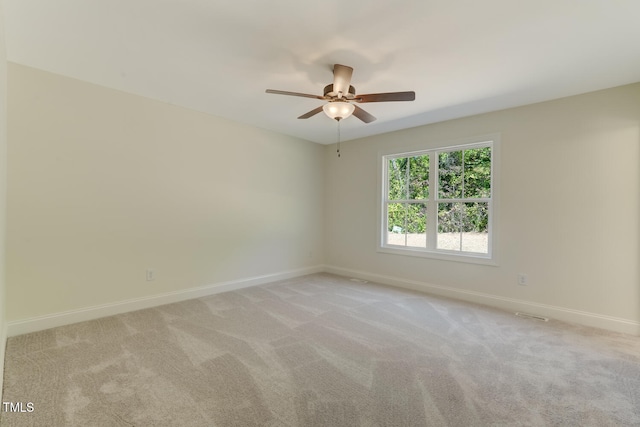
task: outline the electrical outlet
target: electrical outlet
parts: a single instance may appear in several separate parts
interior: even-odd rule
[[[149,269],[146,270],[146,280],[149,281],[153,281],[155,278],[155,272],[154,270],[149,268]]]
[[[519,276],[517,277],[518,281],[518,285],[523,286],[529,285],[528,284],[528,278],[526,274],[521,274],[523,273],[517,275]]]

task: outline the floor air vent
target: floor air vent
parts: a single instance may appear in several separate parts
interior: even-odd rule
[[[368,281],[366,280],[354,278],[351,278],[350,281],[358,283],[368,283]]]
[[[537,320],[547,322],[549,319],[545,317],[532,314],[524,313],[520,312],[516,312],[515,315],[520,317]]]

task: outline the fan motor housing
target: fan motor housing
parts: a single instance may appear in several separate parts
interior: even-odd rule
[[[324,87],[324,96],[333,98],[338,96],[338,94],[333,91],[333,84],[330,84]],[[355,88],[351,85],[350,84],[348,94],[343,94],[343,98],[344,97],[348,99],[352,99],[354,98],[356,93]]]

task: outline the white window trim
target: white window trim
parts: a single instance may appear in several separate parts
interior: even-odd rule
[[[378,152],[378,183],[377,248],[377,252],[381,253],[478,264],[498,266],[498,239],[500,180],[500,134],[494,134],[477,136],[451,141],[443,141],[406,148]],[[487,144],[491,143],[492,165],[491,188],[492,192],[491,201],[491,213],[488,224],[489,232],[489,254],[482,254],[436,249],[433,240],[426,249],[410,247],[386,245],[386,213],[385,206],[387,182],[383,172],[387,169],[384,164],[385,158],[404,157],[428,151],[454,151]],[[435,174],[429,173],[429,187],[432,192],[436,187]],[[434,236],[436,230],[428,229],[429,235]],[[429,203],[438,204],[434,197]],[[435,227],[436,221],[430,223],[431,228]],[[434,213],[433,207],[429,210]]]

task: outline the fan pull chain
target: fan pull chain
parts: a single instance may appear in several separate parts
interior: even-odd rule
[[[341,135],[340,132],[340,120],[337,120],[338,124],[337,131],[338,129],[338,134],[337,151],[337,155],[339,159],[341,157],[340,150]]]

